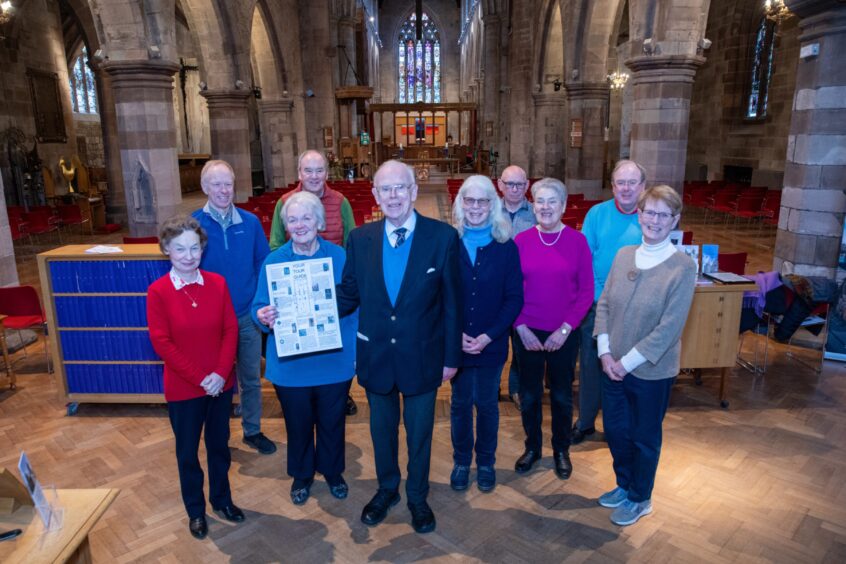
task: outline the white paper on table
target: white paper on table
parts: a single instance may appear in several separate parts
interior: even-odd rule
[[[119,247],[115,246],[100,245],[96,245],[96,246],[86,249],[84,253],[95,254],[103,254],[122,253],[123,249]]]

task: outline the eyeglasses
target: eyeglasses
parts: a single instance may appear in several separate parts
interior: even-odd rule
[[[657,218],[664,223],[675,215],[667,212],[657,212],[653,210],[641,210],[642,215],[646,218],[650,220]]]
[[[643,181],[639,179],[629,179],[627,180],[621,179],[619,180],[613,180],[613,184],[619,187],[626,187],[624,186],[634,187]]]
[[[500,180],[504,186],[508,189],[513,190],[518,190],[522,189],[526,186],[527,182],[508,182]]]
[[[465,206],[470,207],[474,207],[478,205],[480,207],[487,207],[492,201],[488,198],[475,198],[463,197],[462,199]]]
[[[402,184],[397,184],[393,185],[389,185],[379,186],[375,188],[383,195],[387,196],[391,194],[392,192],[399,196],[407,194],[410,188],[410,185]]]

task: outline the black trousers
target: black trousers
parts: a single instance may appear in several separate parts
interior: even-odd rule
[[[203,434],[207,453],[207,464],[209,476],[209,499],[213,508],[220,508],[232,504],[228,473],[231,463],[231,456],[228,445],[230,433],[229,421],[233,394],[232,388],[216,397],[206,396],[188,400],[168,402],[168,412],[175,439],[176,453],[181,491],[184,504],[190,520],[205,515],[205,501],[203,489],[204,474],[199,462],[198,451],[201,434]]]
[[[287,432],[287,472],[289,476],[301,480],[312,479],[316,471],[329,479],[338,478],[345,470],[345,408],[351,380],[342,382],[317,386],[295,387],[274,386],[278,398],[283,411]]]
[[[429,475],[434,417],[434,409],[437,390],[411,396],[402,394],[403,405],[402,414],[406,433],[408,456],[406,490],[408,503],[419,503],[426,500],[429,489]],[[395,388],[392,392],[385,394],[367,392],[368,401],[370,406],[370,429],[374,448],[375,464],[379,489],[398,491],[401,477],[398,461],[398,432],[400,413],[400,392]]]
[[[576,359],[579,349],[579,328],[574,328],[562,347],[555,352],[539,351],[527,351],[519,337],[515,340],[520,366],[520,379],[521,417],[526,436],[525,447],[538,453],[542,453],[542,403],[544,387],[544,373],[548,375],[550,391],[552,444],[554,452],[568,451],[570,446],[573,409],[572,384],[574,377]],[[531,330],[543,344],[551,332],[533,329]]]

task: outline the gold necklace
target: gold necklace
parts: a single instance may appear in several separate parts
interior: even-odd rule
[[[197,308],[198,304],[191,294],[186,290],[187,286],[183,286],[182,289],[185,293],[192,303],[192,308]]]

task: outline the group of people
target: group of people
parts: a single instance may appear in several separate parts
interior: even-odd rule
[[[452,489],[468,489],[475,452],[477,488],[487,493],[495,489],[500,379],[511,342],[513,356],[508,391],[520,408],[526,448],[515,464],[516,473],[528,473],[542,456],[542,396],[549,387],[554,472],[561,480],[571,477],[570,447],[595,432],[594,421],[602,404],[604,432],[613,458],[616,487],[598,498],[599,505],[612,508],[611,521],[628,526],[651,511],[651,494],[661,446],[661,425],[679,364],[681,334],[694,293],[696,264],[670,244],[669,235],[680,219],[681,199],[672,188],[660,185],[645,190],[645,170],[633,161],[620,161],[611,175],[614,198],[589,210],[581,232],[562,224],[568,191],[561,181],[547,177],[531,185],[532,202],[527,201],[528,177],[518,166],[507,167],[497,181],[502,197],[487,176],[469,176],[460,187],[453,208],[454,227],[419,214],[414,207],[418,192],[413,169],[398,161],[385,161],[373,177],[373,195],[385,219],[355,228],[348,200],[326,185],[326,161],[319,152],[309,150],[299,158],[300,186],[278,202],[269,247],[256,217],[234,206],[234,172],[224,161],[209,161],[200,178],[209,203],[189,217],[172,218],[162,225],[159,244],[172,263],[171,271],[149,287],[147,308],[151,342],[165,363],[165,394],[175,438],[181,490],[192,536],[203,539],[207,533],[203,480],[197,450],[203,428],[208,459],[209,497],[213,510],[229,521],[242,521],[245,515],[232,501],[229,481],[228,418],[237,374],[245,443],[266,454],[277,447],[260,432],[260,332],[272,334],[278,312],[267,291],[266,266],[319,258],[332,260],[342,343],[341,349],[278,358],[273,339],[268,339],[265,371],[282,407],[287,433],[287,473],[293,478],[290,495],[295,505],[307,502],[317,474],[322,475],[332,496],[345,499],[345,418],[353,375],[367,392],[378,489],[360,516],[365,525],[376,526],[400,500],[399,419],[405,426],[408,457],[405,490],[413,528],[419,533],[434,531],[437,521],[427,501],[436,394],[441,384],[451,383]],[[580,352],[579,418],[574,424],[572,385]]]

